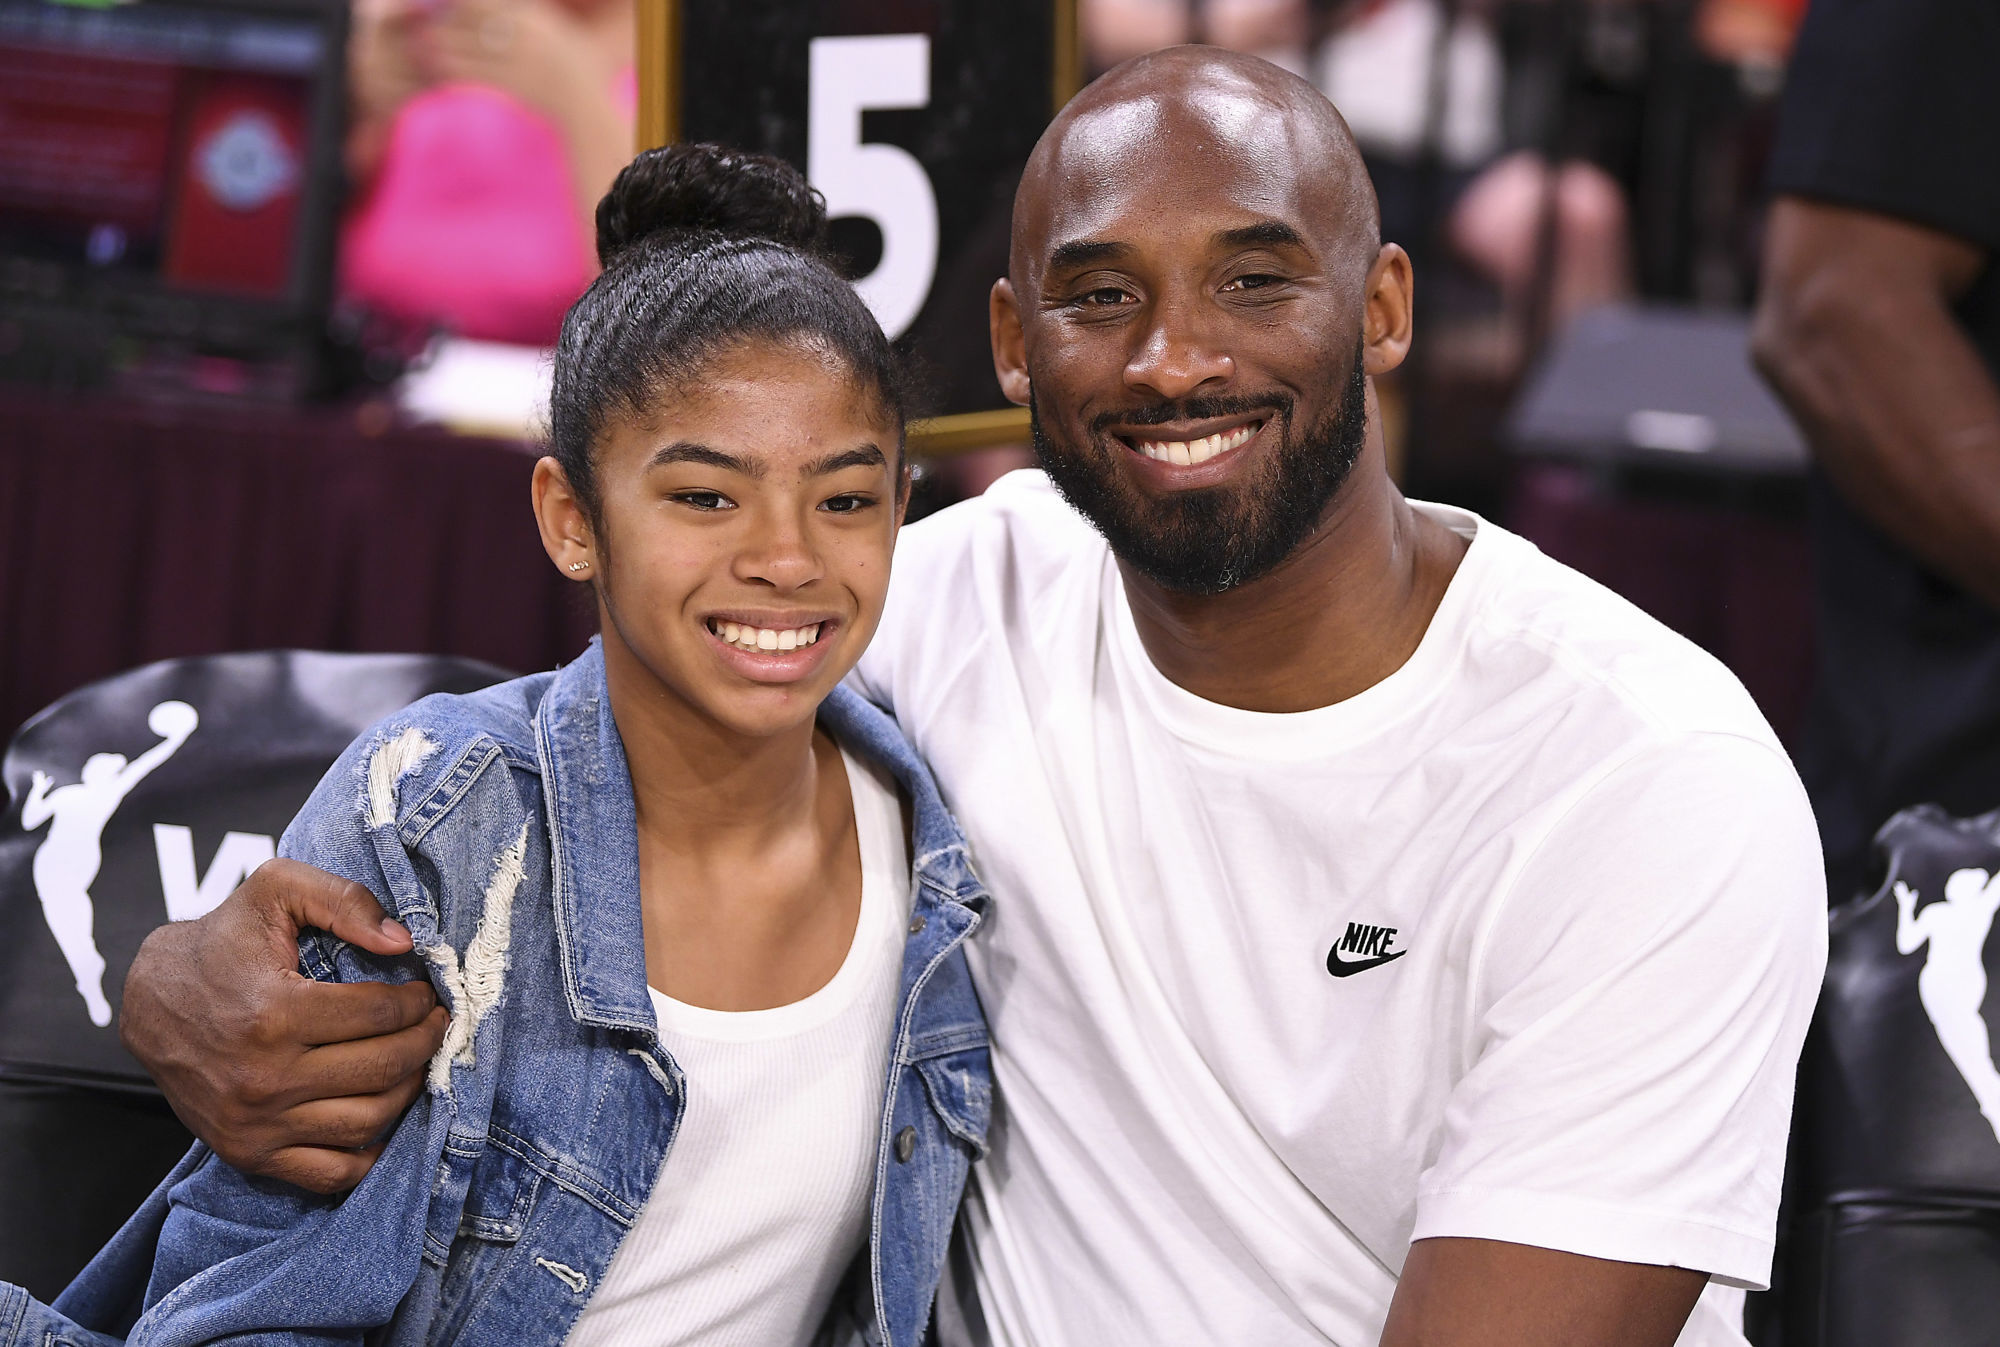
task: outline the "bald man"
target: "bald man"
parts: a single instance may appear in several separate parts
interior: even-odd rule
[[[1339,115],[1308,85],[1255,59],[1184,47],[1122,65],[1071,102],[1037,147],[1017,197],[1010,273],[991,294],[993,355],[1006,396],[1031,408],[1044,473],[1022,473],[904,533],[888,617],[856,677],[925,751],[972,841],[996,907],[970,958],[992,1026],[999,1095],[938,1312],[947,1344],[1384,1344],[1388,1347],[1719,1347],[1740,1342],[1740,1290],[1768,1276],[1795,1063],[1824,965],[1824,897],[1814,825],[1789,762],[1738,682],[1708,656],[1502,529],[1461,510],[1406,501],[1388,479],[1370,378],[1396,368],[1412,342],[1410,261],[1379,238],[1373,194]],[[274,865],[209,918],[155,935],[125,991],[127,1037],[195,1128],[239,1165],[329,1190],[353,1181],[406,1101],[437,1027],[420,990],[326,989],[287,980],[287,943],[300,920],[390,950],[372,899],[325,876]],[[312,1047],[401,1024],[385,1039]]]

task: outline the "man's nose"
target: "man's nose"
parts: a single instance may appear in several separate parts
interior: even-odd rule
[[[1168,401],[1176,401],[1211,385],[1226,384],[1234,377],[1234,361],[1200,317],[1195,304],[1181,300],[1164,300],[1157,305],[1139,344],[1126,365],[1124,375],[1127,386],[1136,392],[1149,393]]]

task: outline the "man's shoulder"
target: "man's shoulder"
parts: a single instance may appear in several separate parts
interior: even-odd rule
[[[1065,500],[1040,469],[1021,469],[1003,476],[979,496],[955,504],[904,528],[896,552],[898,586],[937,583],[942,576],[960,576],[968,569],[1007,574],[1022,584],[1071,572],[1079,558],[1101,558],[1107,549],[1100,535]]]
[[[1719,659],[1613,591],[1547,555],[1526,540],[1484,521],[1479,526],[1492,557],[1468,642],[1472,664],[1498,678],[1504,686],[1527,686],[1548,699],[1597,713],[1596,721],[1621,721],[1633,739],[1656,740],[1715,734],[1744,738],[1781,752],[1771,727],[1740,680]]]

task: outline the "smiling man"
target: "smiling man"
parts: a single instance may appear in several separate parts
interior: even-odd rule
[[[1739,684],[1714,661],[1618,599],[1473,514],[1404,500],[1388,478],[1368,377],[1394,369],[1411,343],[1411,268],[1401,249],[1379,242],[1373,195],[1343,123],[1310,86],[1256,59],[1185,47],[1125,64],[1081,94],[1049,129],[1022,180],[1009,275],[992,292],[995,363],[1007,396],[1032,408],[1045,475],[1026,473],[905,532],[884,625],[857,675],[927,754],[973,845],[996,906],[969,959],[992,1026],[998,1102],[938,1318],[946,1343],[1660,1347],[1740,1343],[1740,1291],[1767,1277],[1796,1059],[1824,963],[1824,898],[1813,822],[1790,764]],[[367,898],[282,868],[264,872],[209,920],[156,934],[127,988],[128,1037],[191,1121],[238,1163],[331,1187],[367,1163],[329,1146],[359,1145],[400,1108],[435,1021],[375,1044],[371,1063],[311,1058],[361,1017],[359,992],[277,982],[291,916],[304,913],[370,941]],[[420,992],[399,1011],[381,992],[382,1019],[421,1020]]]

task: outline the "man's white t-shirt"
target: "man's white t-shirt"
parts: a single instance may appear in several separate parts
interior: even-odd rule
[[[904,531],[886,619],[857,677],[925,753],[967,834],[996,906],[968,954],[993,1035],[998,1102],[990,1153],[976,1168],[943,1324],[947,1339],[1011,1345],[1376,1343],[1412,1240],[1467,1235],[1709,1272],[1714,1278],[1680,1342],[1690,1347],[1740,1343],[1740,1289],[1767,1279],[1797,1056],[1824,968],[1826,907],[1816,829],[1795,772],[1747,694],[1720,664],[1619,598],[1468,512],[1417,506],[1472,541],[1425,637],[1404,668],[1351,700],[1299,714],[1250,713],[1201,700],[1165,680],[1144,652],[1107,545],[1032,471]]]

